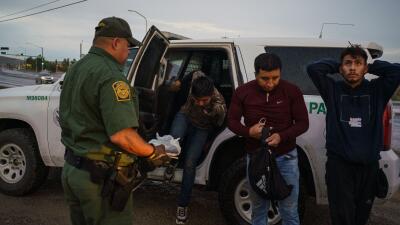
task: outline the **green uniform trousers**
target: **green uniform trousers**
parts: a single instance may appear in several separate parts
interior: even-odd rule
[[[66,162],[64,165],[62,172],[62,184],[65,197],[70,209],[70,216],[73,225],[132,225],[132,221],[133,217],[132,213],[133,209],[131,195],[123,212],[119,212],[111,210],[108,199],[103,199],[101,196],[101,185],[96,184],[91,181],[89,172],[74,167]]]

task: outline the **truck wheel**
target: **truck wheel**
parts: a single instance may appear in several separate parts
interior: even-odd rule
[[[249,193],[249,185],[246,179],[246,158],[244,157],[235,162],[226,171],[222,176],[221,181],[219,188],[219,202],[221,210],[223,214],[227,220],[229,224],[242,225],[250,225],[251,213],[251,203]],[[269,224],[277,224],[282,220],[276,206],[275,203],[268,211],[268,216]]]
[[[48,167],[45,166],[41,158],[34,135],[29,129],[23,128],[17,128],[13,129],[10,129],[0,132],[0,191],[6,194],[16,196],[26,195],[34,191],[46,180],[48,173]]]

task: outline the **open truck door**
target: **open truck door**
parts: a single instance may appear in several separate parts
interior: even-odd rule
[[[127,77],[131,84],[135,89],[136,93],[135,94],[139,99],[139,104],[140,114],[139,119],[140,125],[139,130],[141,135],[146,139],[148,139],[152,137],[156,131],[159,119],[157,115],[157,97],[156,95],[158,87],[164,82],[166,63],[163,57],[170,43],[166,37],[154,26],[152,26],[143,39],[142,45],[139,49],[130,69]]]

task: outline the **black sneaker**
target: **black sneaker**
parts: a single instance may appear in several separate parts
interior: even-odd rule
[[[188,216],[188,207],[182,207],[178,206],[177,208],[176,215],[176,224],[180,225],[181,224],[185,224],[187,222]]]

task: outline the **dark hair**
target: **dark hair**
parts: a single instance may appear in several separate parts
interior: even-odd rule
[[[271,53],[262,53],[256,57],[254,63],[255,72],[257,75],[260,71],[260,69],[267,71],[271,71],[277,69],[281,69],[282,67],[281,61],[279,57],[275,54]]]
[[[214,87],[213,82],[209,77],[205,76],[199,76],[192,81],[192,87],[191,92],[193,96],[198,98],[201,97],[212,96],[212,95],[214,91]]]
[[[362,57],[365,61],[366,62],[368,57],[367,54],[363,48],[359,45],[352,44],[344,50],[341,54],[341,62],[343,62],[343,58],[348,55],[352,56],[354,58],[358,56]]]

